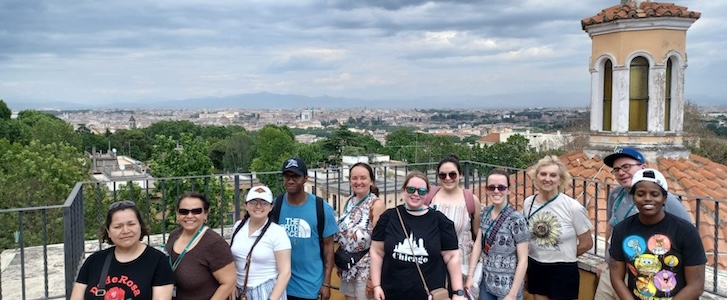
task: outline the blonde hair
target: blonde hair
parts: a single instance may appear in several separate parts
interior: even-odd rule
[[[409,172],[405,178],[402,186],[402,190],[405,190],[409,182],[412,178],[417,178],[421,179],[425,182],[427,190],[431,189],[430,188],[430,184],[428,179],[425,174],[419,171],[415,170]]]
[[[558,157],[554,155],[548,155],[538,161],[528,173],[531,178],[536,189],[540,190],[540,184],[537,179],[537,175],[541,168],[548,166],[554,165],[558,167],[558,173],[561,181],[558,187],[558,192],[564,192],[566,188],[571,182],[572,178],[566,167]]]

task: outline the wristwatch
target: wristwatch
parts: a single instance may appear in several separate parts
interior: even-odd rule
[[[453,294],[459,296],[464,296],[465,294],[464,290],[460,289],[461,290],[455,290],[454,289]]]

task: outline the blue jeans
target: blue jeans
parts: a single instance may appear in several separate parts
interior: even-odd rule
[[[486,290],[484,287],[484,285],[480,285],[480,296],[479,294],[480,300],[501,300],[504,298],[502,297],[501,297],[493,295],[486,291]],[[516,298],[518,300],[523,300],[523,296],[522,295]]]

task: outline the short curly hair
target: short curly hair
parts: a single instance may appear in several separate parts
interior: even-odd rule
[[[540,184],[537,179],[537,175],[541,168],[548,166],[554,165],[558,167],[558,173],[561,181],[558,187],[558,191],[562,193],[571,182],[572,178],[567,168],[563,163],[557,156],[553,155],[548,155],[541,159],[540,159],[528,173],[531,178],[536,189],[541,189]]]

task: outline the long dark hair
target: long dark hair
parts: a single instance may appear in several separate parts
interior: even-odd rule
[[[379,190],[375,183],[376,182],[375,175],[374,171],[370,165],[364,162],[358,162],[351,167],[350,170],[352,170],[357,167],[362,167],[366,169],[368,171],[370,179],[371,179],[372,183],[370,187],[370,193],[372,193],[378,197],[379,195]]]

